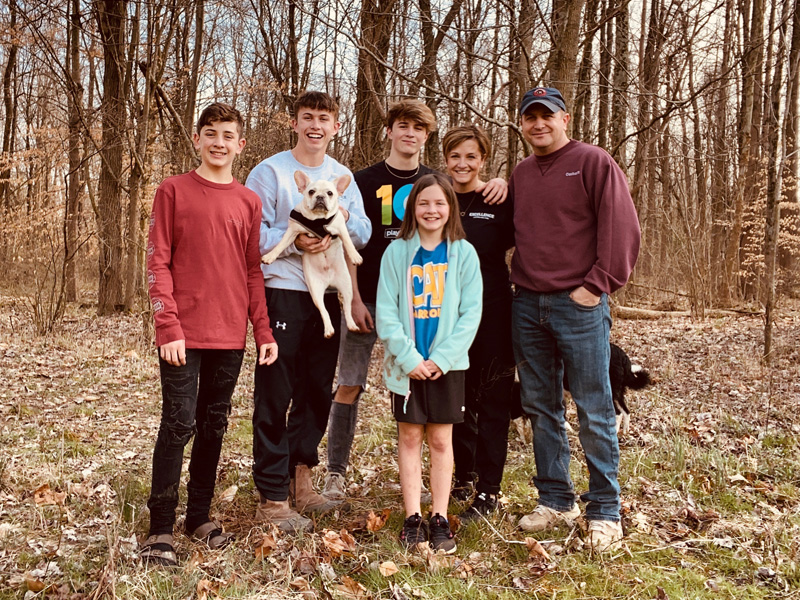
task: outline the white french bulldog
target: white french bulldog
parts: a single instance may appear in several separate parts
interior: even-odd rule
[[[347,231],[345,219],[339,208],[338,198],[347,188],[351,179],[349,175],[341,175],[333,181],[319,180],[312,183],[306,173],[298,170],[293,175],[299,191],[303,196],[303,201],[291,212],[287,230],[278,244],[261,259],[264,264],[271,264],[302,232],[320,238],[331,234],[331,245],[326,251],[316,253],[304,252],[302,262],[305,280],[313,301],[320,313],[324,324],[324,336],[329,339],[334,333],[334,328],[323,300],[326,289],[331,285],[341,293],[343,311],[348,329],[355,332],[359,329],[352,316],[352,282],[345,260],[343,248],[353,265],[360,265],[363,259],[357,251]]]

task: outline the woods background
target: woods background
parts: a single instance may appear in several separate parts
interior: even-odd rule
[[[797,192],[800,66],[800,12],[797,0],[630,0],[334,0],[4,1],[0,3],[3,138],[0,165],[0,255],[4,293],[24,296],[40,333],[57,326],[69,301],[96,302],[99,315],[121,310],[141,312],[150,323],[143,263],[154,187],[165,177],[191,169],[197,163],[190,138],[196,115],[210,100],[230,101],[245,114],[247,147],[234,172],[241,182],[258,161],[293,144],[287,109],[302,89],[324,89],[340,100],[342,129],[329,152],[355,171],[384,157],[384,117],[388,103],[402,96],[422,97],[437,115],[440,133],[453,125],[475,122],[488,130],[495,146],[486,176],[507,176],[528,150],[518,128],[517,104],[524,91],[538,84],[560,87],[572,115],[571,137],[606,147],[627,173],[643,230],[642,252],[631,284],[622,293],[621,302],[687,308],[700,317],[710,307],[765,307],[767,324],[771,323],[777,295],[798,290],[800,245]],[[425,147],[424,163],[441,168],[439,136],[433,133]]]

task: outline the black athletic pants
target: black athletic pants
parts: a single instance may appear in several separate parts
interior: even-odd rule
[[[299,463],[313,468],[319,462],[317,449],[326,429],[332,398],[332,387],[338,355],[341,316],[337,293],[325,293],[325,303],[332,322],[337,325],[336,333],[329,339],[324,339],[322,319],[308,292],[267,288],[266,297],[273,335],[278,345],[278,359],[270,366],[256,365],[254,390],[253,441],[254,464],[253,473],[255,485],[264,497],[274,501],[283,501],[288,497],[290,474]]]
[[[511,334],[511,299],[509,294],[484,305],[481,321],[476,337],[469,351],[470,366],[466,373],[465,419],[463,423],[454,425],[453,438],[455,469],[455,480],[460,481],[469,481],[477,479],[476,491],[494,494],[499,493],[507,454],[508,434],[514,377],[514,361]]]

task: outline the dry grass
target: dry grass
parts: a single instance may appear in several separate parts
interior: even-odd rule
[[[0,297],[0,563],[0,598],[46,597],[51,598],[460,598],[800,598],[800,414],[800,313],[785,309],[776,330],[778,350],[774,367],[766,370],[758,361],[762,321],[754,317],[707,320],[616,321],[613,336],[657,378],[654,386],[629,398],[634,412],[629,435],[622,439],[625,546],[616,554],[595,558],[580,549],[581,530],[562,530],[542,541],[550,558],[529,550],[512,521],[535,506],[530,449],[513,433],[505,481],[506,515],[458,531],[459,552],[451,559],[403,553],[395,538],[401,521],[394,434],[387,398],[374,368],[371,388],[364,398],[350,476],[353,499],[349,506],[319,520],[316,533],[297,538],[277,536],[253,521],[255,502],[250,474],[252,353],[247,358],[237,391],[220,469],[218,494],[238,486],[230,500],[215,503],[216,516],[239,537],[234,546],[218,554],[201,550],[180,534],[177,538],[181,570],[145,570],[136,560],[137,542],[146,534],[150,459],[159,419],[160,395],[155,354],[142,339],[141,317],[95,318],[89,309],[70,308],[63,326],[47,338],[35,336],[29,310],[17,299]],[[364,514],[390,508],[388,525],[375,533],[363,530]],[[322,530],[354,532],[354,544],[342,556]],[[586,476],[577,447],[572,469],[578,490],[585,489]],[[399,572],[386,576],[380,565],[392,561]]]

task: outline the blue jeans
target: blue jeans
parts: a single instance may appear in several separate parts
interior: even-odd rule
[[[569,292],[538,293],[517,287],[514,295],[512,317],[512,337],[520,381],[523,411],[531,418],[536,468],[535,484],[538,490],[540,504],[559,511],[570,510],[575,500],[574,488],[569,474],[570,450],[565,426],[563,402],[563,377],[566,372],[577,408],[580,427],[579,435],[589,471],[589,491],[580,497],[586,504],[586,519],[619,521],[620,502],[618,481],[619,453],[609,376],[609,333],[611,321],[607,298],[604,294],[599,305],[592,307],[581,306],[569,297]]]

